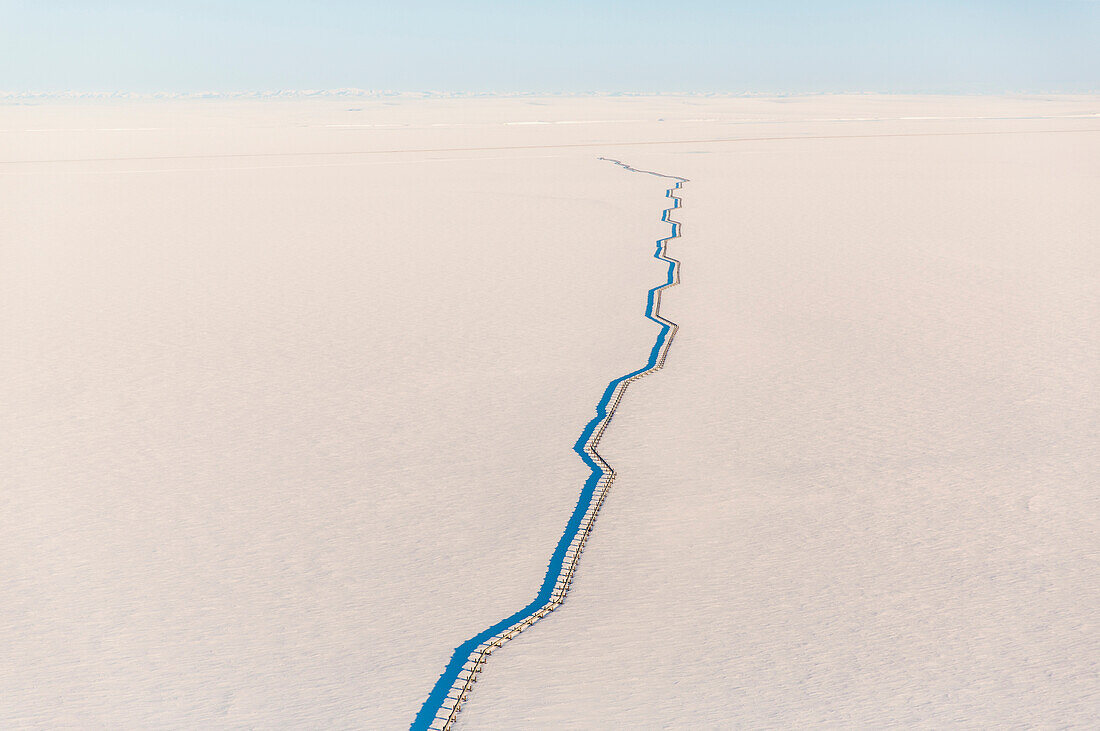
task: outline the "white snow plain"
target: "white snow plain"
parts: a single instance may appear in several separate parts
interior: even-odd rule
[[[564,607],[493,655],[459,721],[466,728],[1094,725],[1100,721],[1100,215],[1100,98],[826,97],[755,99],[693,97],[135,101],[38,100],[0,105],[0,476],[0,724],[9,727],[407,727],[457,644],[531,600],[587,471],[570,448],[608,381],[643,364],[657,327],[643,318],[645,291],[664,275],[653,254],[667,182],[595,160],[599,154],[683,177],[682,285],[665,294],[663,313],[682,326],[665,370],[633,385],[600,449],[619,473]]]

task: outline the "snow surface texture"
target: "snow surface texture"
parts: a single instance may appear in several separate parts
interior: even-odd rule
[[[692,180],[683,211],[683,285],[667,295],[664,309],[682,328],[665,370],[630,394],[603,446],[620,471],[567,602],[554,618],[495,656],[459,722],[464,728],[763,727],[1097,727],[1100,723],[1100,162],[1100,133],[1029,134],[774,141],[630,155],[634,165],[678,172]],[[959,123],[941,131],[982,132],[985,124]],[[883,131],[918,132],[911,125]]]
[[[1100,478],[1100,222],[1096,213],[1100,99],[906,98],[859,96],[759,99],[260,100],[34,103],[0,106],[0,476],[0,726],[407,727],[457,644],[531,601],[588,471],[570,449],[603,387],[649,352],[655,326],[640,316],[645,293],[664,268],[650,257],[667,186],[596,160],[599,155],[693,179],[683,207],[683,285],[667,294],[663,311],[682,326],[666,369],[632,388],[602,446],[618,474],[563,608],[493,656],[458,722],[467,728],[850,725],[1095,725],[1099,720]]]

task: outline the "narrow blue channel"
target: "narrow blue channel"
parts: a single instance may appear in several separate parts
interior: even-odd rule
[[[615,379],[608,384],[596,406],[596,415],[583,429],[573,448],[591,471],[579,496],[578,502],[550,559],[547,572],[538,593],[528,605],[475,635],[456,648],[450,661],[431,691],[411,725],[411,731],[423,731],[428,729],[440,711],[450,691],[471,653],[481,644],[537,611],[549,602],[565,561],[567,550],[581,529],[584,517],[592,502],[597,485],[605,473],[585,451],[584,446],[606,416],[609,403],[616,389],[620,383],[655,367],[670,329],[669,325],[657,319],[655,311],[656,293],[663,288],[674,283],[675,263],[669,262],[666,281],[648,290],[645,317],[659,325],[660,329],[645,366]],[[679,236],[679,223],[671,222],[671,235],[656,242],[655,259],[661,260],[667,242]],[[683,186],[678,182],[666,192],[666,197],[673,199],[673,205],[663,211],[661,220],[669,223],[668,214],[681,205],[674,192]]]

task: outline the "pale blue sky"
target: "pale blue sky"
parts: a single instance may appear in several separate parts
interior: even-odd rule
[[[784,92],[849,90],[915,92],[1100,91],[1100,0],[815,0],[679,0],[499,2],[305,0],[0,0],[0,91],[226,91],[354,87],[372,89],[469,91],[669,91]]]

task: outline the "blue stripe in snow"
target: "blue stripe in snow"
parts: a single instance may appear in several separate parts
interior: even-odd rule
[[[592,471],[581,490],[577,504],[551,557],[546,575],[536,597],[525,607],[485,629],[458,646],[411,725],[411,731],[423,731],[429,728],[439,713],[470,655],[483,643],[536,612],[548,603],[564,566],[567,550],[582,528],[584,517],[591,505],[595,490],[605,471],[586,453],[584,446],[607,415],[607,408],[616,389],[621,383],[656,367],[660,353],[671,327],[659,319],[654,311],[657,291],[675,283],[676,262],[669,262],[666,281],[648,290],[645,317],[661,327],[644,367],[612,380],[605,389],[596,407],[596,416],[586,424],[573,449]],[[665,262],[661,257],[668,241],[679,237],[679,223],[671,222],[671,236],[657,240],[654,258]],[[663,211],[661,220],[666,223],[670,212],[680,207],[680,201],[673,193],[682,187],[682,182],[676,182],[674,186],[666,191],[666,197],[673,199],[673,205]]]

